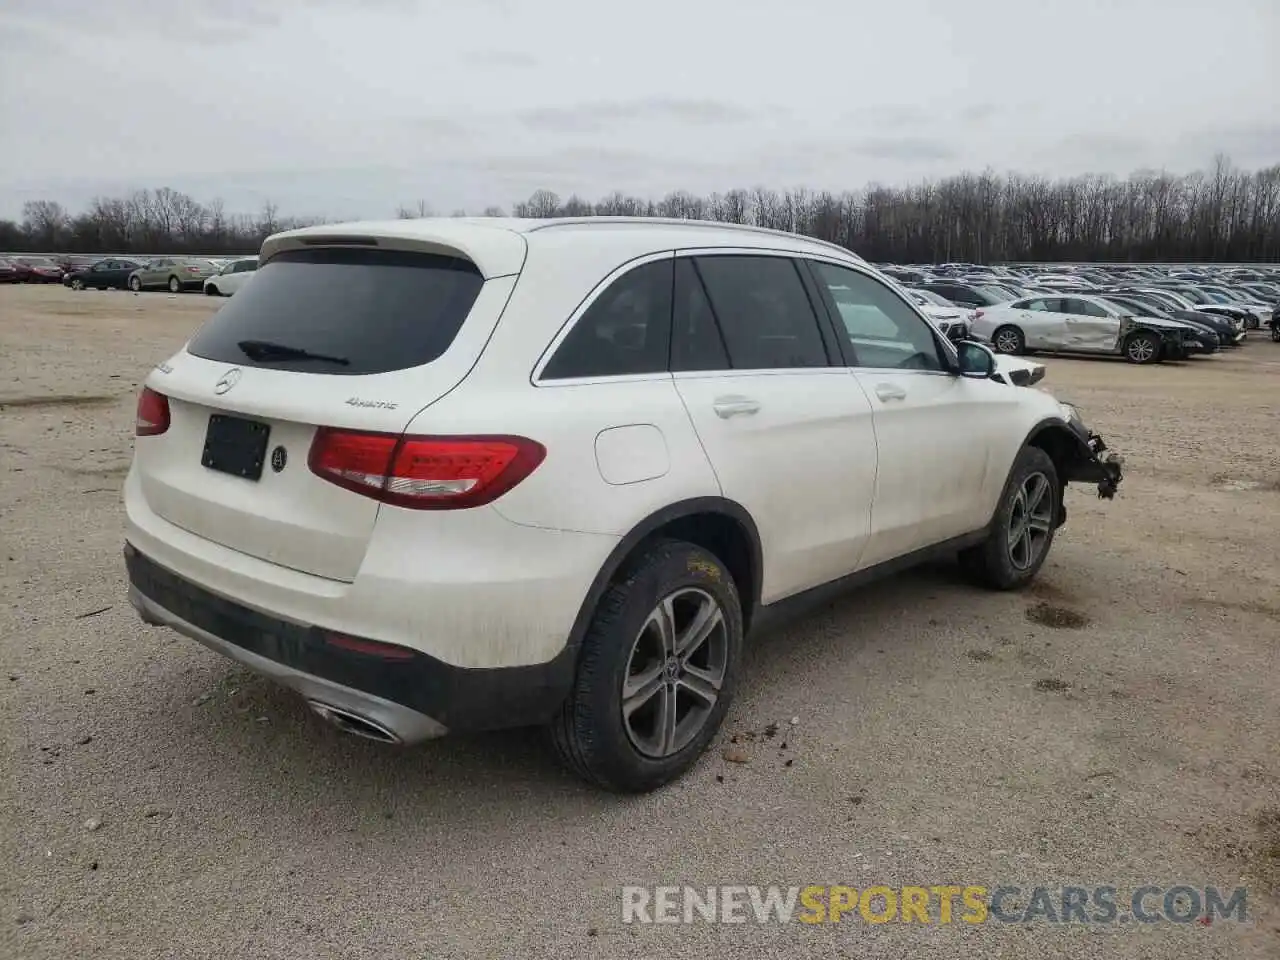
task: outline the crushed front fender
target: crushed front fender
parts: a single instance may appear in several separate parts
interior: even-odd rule
[[[1109,450],[1103,438],[1077,421],[1073,421],[1070,426],[1077,440],[1076,449],[1067,462],[1065,479],[1070,482],[1095,483],[1099,498],[1110,499],[1114,497],[1123,478],[1123,457]]]

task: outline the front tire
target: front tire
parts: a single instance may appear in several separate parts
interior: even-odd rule
[[[1129,362],[1137,364],[1147,364],[1159,362],[1163,349],[1163,345],[1159,338],[1148,332],[1141,331],[1131,335],[1124,343],[1124,357]]]
[[[1022,449],[1012,467],[986,540],[960,554],[961,563],[983,584],[993,589],[1008,590],[1022,588],[1034,578],[1049,553],[1060,518],[1062,489],[1054,463],[1047,453],[1039,448],[1029,446]]]
[[[130,290],[136,293],[141,291],[142,285],[140,278],[135,276],[129,277],[128,284]]]
[[[658,540],[626,564],[618,580],[602,595],[583,642],[573,690],[549,729],[550,739],[564,765],[589,782],[612,791],[638,793],[653,790],[687,773],[713,739],[731,703],[743,636],[741,604],[733,579],[721,561],[705,549],[684,541]]]
[[[1026,352],[1025,337],[1021,330],[1014,326],[1002,326],[995,331],[992,336],[992,344],[997,352],[1008,355],[1021,355]]]
[[[219,296],[221,295],[216,285],[209,284],[204,287],[206,295],[213,296]]]
[[[70,283],[71,290],[82,291],[85,287],[83,280],[77,277],[72,279]]]

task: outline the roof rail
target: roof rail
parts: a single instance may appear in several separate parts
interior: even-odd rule
[[[588,216],[578,217],[549,218],[527,228],[528,233],[565,226],[602,225],[660,225],[741,231],[764,235],[797,239],[836,250],[843,254],[863,260],[861,256],[838,244],[821,239],[753,225],[708,220],[658,217],[628,216]]]

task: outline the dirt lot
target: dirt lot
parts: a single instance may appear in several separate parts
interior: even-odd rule
[[[1280,956],[1280,350],[1259,335],[1234,354],[1145,369],[1104,361],[1050,360],[1046,386],[1075,403],[1128,460],[1129,478],[1112,504],[1073,490],[1069,521],[1034,591],[996,596],[968,587],[947,567],[912,573],[851,597],[757,644],[724,736],[736,735],[749,762],[727,763],[719,746],[677,786],[641,799],[599,795],[559,773],[531,732],[443,740],[408,752],[344,737],[312,717],[299,700],[173,633],[141,625],[124,597],[120,487],[129,462],[135,390],[151,366],[174,351],[218,303],[205,297],[0,287],[0,722],[2,726],[0,955],[16,957],[174,957],[729,956],[1249,958]],[[868,925],[852,915],[839,925],[623,925],[620,884],[1054,885],[1248,885],[1248,923]]]

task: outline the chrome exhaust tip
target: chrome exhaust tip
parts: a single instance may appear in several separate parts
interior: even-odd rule
[[[345,709],[314,700],[307,700],[308,706],[319,716],[327,722],[346,733],[383,743],[399,744],[403,742],[399,736],[378,722]]]

